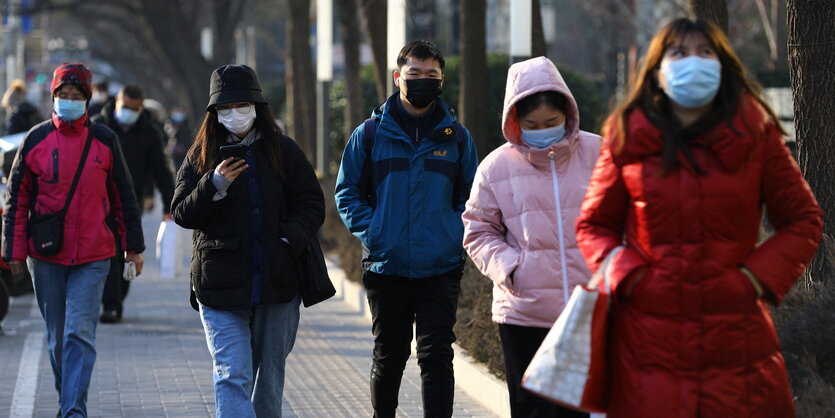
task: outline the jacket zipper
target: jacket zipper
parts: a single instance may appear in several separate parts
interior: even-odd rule
[[[564,230],[559,189],[559,182],[555,165],[555,154],[552,150],[548,155],[550,162],[551,171],[556,207],[556,215],[560,249],[561,269],[563,285],[564,303],[568,303],[569,297],[566,260]]]

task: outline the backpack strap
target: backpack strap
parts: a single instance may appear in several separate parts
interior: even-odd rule
[[[363,134],[362,139],[365,156],[360,179],[360,183],[361,197],[369,203],[372,207],[376,205],[376,200],[372,188],[372,153],[377,126],[379,119],[372,117],[365,120],[363,124]]]

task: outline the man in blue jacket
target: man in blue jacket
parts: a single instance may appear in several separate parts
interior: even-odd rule
[[[375,343],[371,373],[371,394],[375,417],[394,417],[402,374],[410,352],[413,324],[415,325],[418,363],[421,369],[424,416],[450,417],[452,413],[454,385],[452,343],[456,340],[453,332],[463,266],[463,225],[461,217],[477,167],[476,149],[468,131],[456,121],[452,111],[439,97],[443,82],[444,59],[438,49],[426,40],[408,43],[400,52],[392,79],[400,90],[374,111],[372,118],[355,129],[344,152],[335,190],[336,203],[343,222],[363,244],[363,278],[372,315],[372,329]]]

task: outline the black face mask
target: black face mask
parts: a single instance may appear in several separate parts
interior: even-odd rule
[[[407,91],[406,98],[412,105],[419,109],[425,108],[431,104],[437,96],[441,95],[442,89],[442,80],[435,78],[424,78],[420,79],[400,80],[406,82]]]

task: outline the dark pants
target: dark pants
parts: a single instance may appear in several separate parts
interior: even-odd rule
[[[498,325],[504,355],[505,369],[510,400],[512,418],[547,417],[588,417],[588,414],[580,412],[554,404],[524,389],[521,384],[524,373],[550,329],[503,324]]]
[[[415,324],[418,364],[421,371],[424,417],[451,417],[454,391],[453,356],[452,344],[455,340],[454,329],[462,269],[457,269],[437,276],[415,279],[366,272],[363,278],[372,315],[372,328],[374,339],[373,361],[370,380],[372,403],[375,418],[394,417],[398,404],[399,389],[403,372],[410,353],[413,325]]]
[[[116,311],[121,315],[123,308],[123,302],[129,290],[130,282],[123,278],[125,258],[121,247],[119,238],[117,236],[116,241],[116,255],[110,259],[110,269],[105,284],[102,300],[103,311]]]

